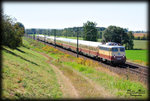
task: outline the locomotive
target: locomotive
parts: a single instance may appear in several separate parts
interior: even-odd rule
[[[78,40],[78,52],[81,54],[87,55],[91,57],[94,57],[102,61],[109,62],[112,64],[120,64],[118,65],[123,64],[125,64],[126,60],[125,51],[125,47],[117,44],[118,43],[110,42],[103,44],[99,42],[95,42],[80,40]],[[77,40],[75,39],[59,38],[56,37],[56,41],[54,41],[54,37],[52,37],[41,35],[36,35],[37,39],[48,43],[55,44],[58,46],[60,46],[64,48],[68,49],[72,51],[77,52]]]

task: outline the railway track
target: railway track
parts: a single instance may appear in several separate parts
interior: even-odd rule
[[[130,62],[126,62],[126,64],[130,69],[130,70],[143,75],[143,76],[148,77],[149,76],[148,72],[148,68],[150,67],[139,65],[140,64],[135,64]]]
[[[93,61],[97,61],[99,64],[113,72],[118,73],[116,74],[121,74],[121,75],[123,74],[127,76],[127,79],[130,74],[135,75],[136,78],[139,78],[139,81],[144,82],[146,84],[147,84],[149,75],[148,72],[148,68],[150,67],[145,66],[141,66],[141,65],[128,62],[127,61],[125,65],[116,66],[108,64],[110,63],[105,63],[101,61],[100,61],[95,58],[82,54],[83,55],[79,54],[79,58],[80,57],[93,60]],[[36,40],[39,41],[45,44],[49,45],[58,49],[59,49],[59,50],[74,56],[77,56],[77,53],[73,51],[68,51],[70,50],[61,47],[57,45],[56,46],[52,44],[43,42],[44,41]],[[32,37],[28,37],[30,38],[34,39]]]

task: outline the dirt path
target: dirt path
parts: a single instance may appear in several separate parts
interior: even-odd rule
[[[51,60],[52,62],[52,58],[47,55],[48,54],[40,53],[41,54],[49,59],[47,60],[49,61],[47,61],[54,70],[56,74],[59,84],[61,85],[61,89],[63,93],[63,98],[113,98],[114,96],[107,91],[102,87],[94,82],[90,79],[79,72],[78,72],[71,68],[65,66],[59,67],[61,66],[56,66],[50,63]]]
[[[90,83],[98,92],[102,92],[101,95],[102,97],[107,98],[113,98],[114,96],[107,91],[102,87],[101,87],[96,83],[87,77],[82,75],[81,73],[74,70],[73,71],[75,72],[79,75]]]
[[[52,62],[52,58],[51,58],[45,54],[43,53],[39,53],[48,58],[48,61],[47,61],[49,64],[53,69],[56,74],[58,81],[59,85],[60,84],[62,92],[63,92],[63,97],[66,98],[79,98],[79,94],[78,93],[68,78],[65,76],[64,75],[57,67],[50,63],[51,60]]]

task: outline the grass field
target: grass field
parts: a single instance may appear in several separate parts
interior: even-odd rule
[[[126,50],[126,55],[127,59],[133,62],[139,63],[144,65],[148,65],[148,50]]]
[[[7,99],[23,99],[28,98],[33,99],[37,98],[41,99],[46,98],[59,98],[62,96],[62,92],[60,90],[56,77],[56,75],[52,69],[49,65],[49,64],[45,62],[47,59],[41,55],[34,51],[30,49],[30,46],[28,42],[24,40],[24,46],[19,48],[16,50],[12,50],[6,47],[2,47],[5,49],[2,52],[3,61],[2,76],[2,98]]]
[[[148,49],[148,40],[134,40],[134,49]]]
[[[144,65],[148,65],[148,40],[134,40],[134,50],[126,50],[126,56],[129,61]]]

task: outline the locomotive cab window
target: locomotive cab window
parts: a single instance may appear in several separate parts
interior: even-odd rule
[[[120,48],[120,51],[123,52],[126,50],[124,48]]]
[[[118,48],[112,48],[113,53],[114,52],[117,52],[118,50]]]

